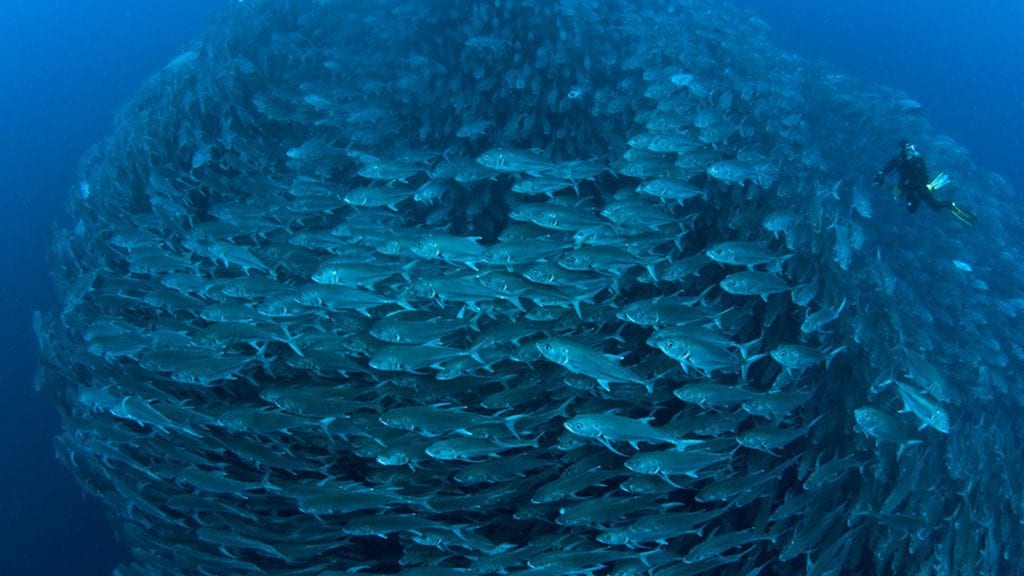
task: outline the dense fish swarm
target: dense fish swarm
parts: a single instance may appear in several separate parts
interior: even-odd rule
[[[205,39],[154,76],[120,115],[114,133],[85,157],[70,203],[72,224],[57,234],[52,258],[61,307],[35,318],[42,352],[37,384],[53,398],[64,420],[56,451],[87,492],[102,500],[135,558],[120,575],[239,574],[947,574],[1020,574],[1024,488],[1021,427],[1021,227],[1008,185],[975,167],[951,140],[933,135],[917,104],[900,93],[858,82],[774,49],[762,22],[717,1],[443,0],[342,2],[293,0],[238,3]],[[928,210],[912,216],[869,180],[903,136],[918,142],[933,168],[950,174],[952,195],[977,209],[981,221],[973,229]]]

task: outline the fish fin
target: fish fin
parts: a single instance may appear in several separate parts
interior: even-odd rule
[[[515,423],[519,420],[526,417],[526,415],[520,414],[503,418],[506,427],[518,440],[523,441],[519,433],[515,428]],[[501,442],[498,442],[498,445],[501,446]]]
[[[658,283],[659,282],[656,270],[654,264],[650,264],[645,267],[649,275],[654,283]]]
[[[519,311],[525,313],[526,311],[519,297],[517,296],[512,296],[508,301],[512,303]]]
[[[586,298],[586,295],[582,298],[578,298],[573,300],[572,304],[573,308],[577,315],[580,320],[583,320],[583,318],[580,305],[583,298]]]
[[[673,482],[667,474],[661,473],[663,474],[659,474],[659,478],[660,477],[667,483],[672,486],[676,488],[682,489],[683,487]]]
[[[626,455],[619,451],[614,448],[607,439],[603,438],[597,438],[598,441],[608,449],[614,453],[624,457],[626,457]]]
[[[699,440],[676,439],[672,442],[675,446],[677,451],[685,451],[689,446],[703,444],[705,441]]]
[[[613,340],[622,344],[625,344],[626,342],[621,332],[625,329],[626,323],[620,323],[618,327],[615,331],[609,338]],[[614,358],[621,361],[623,357],[616,357]],[[606,355],[607,356],[616,356],[614,355]]]
[[[836,348],[831,352],[827,356],[825,362],[826,370],[830,368],[830,365],[835,356],[841,352],[846,349],[847,345],[841,345]]]

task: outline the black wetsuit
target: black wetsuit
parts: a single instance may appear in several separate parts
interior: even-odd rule
[[[935,210],[946,210],[952,207],[952,201],[939,201],[928,187],[930,181],[923,156],[917,155],[910,157],[902,150],[891,159],[879,173],[882,178],[894,169],[898,170],[900,178],[898,186],[905,196],[907,210],[912,213],[916,211],[922,200]]]

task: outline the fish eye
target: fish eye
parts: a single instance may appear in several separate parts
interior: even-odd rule
[[[673,348],[675,344],[674,341],[670,340],[669,340],[665,342],[666,349],[667,348]]]

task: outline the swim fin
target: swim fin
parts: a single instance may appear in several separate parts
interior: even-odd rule
[[[976,220],[976,214],[972,211],[959,206],[954,201],[950,207],[950,211],[953,216],[965,224],[970,226],[974,224]]]
[[[939,173],[927,186],[930,191],[934,192],[941,189],[950,183],[950,179],[947,174],[943,173]]]

